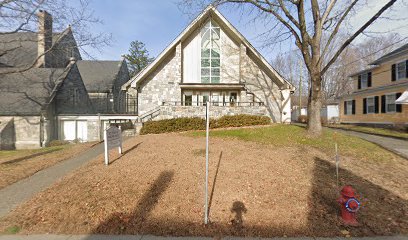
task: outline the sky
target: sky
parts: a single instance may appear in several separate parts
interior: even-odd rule
[[[89,48],[85,49],[95,58],[101,60],[116,60],[121,58],[121,55],[127,53],[130,45],[131,41],[138,40],[144,42],[151,56],[155,57],[171,43],[183,30],[188,25],[192,19],[181,11],[178,5],[179,0],[93,0],[90,4],[90,8],[94,13],[94,15],[103,21],[103,25],[95,25],[92,29],[95,33],[99,32],[112,33],[113,39],[111,46],[104,47],[102,52]],[[289,43],[282,45],[266,48],[260,47],[263,45],[258,35],[263,32],[265,28],[263,22],[259,21],[250,23],[243,17],[240,11],[227,7],[222,7],[219,10],[266,58],[269,62],[278,53],[294,50],[295,46]],[[407,20],[390,21],[383,19],[371,27],[371,31],[381,32],[388,31],[397,31],[404,37],[408,36],[408,27]],[[370,17],[374,11],[380,8],[387,0],[369,0],[366,8],[358,12],[351,23],[352,28],[358,27],[362,22]],[[402,0],[393,7],[392,19],[396,19],[400,16],[405,16],[408,9],[408,5],[406,1]]]

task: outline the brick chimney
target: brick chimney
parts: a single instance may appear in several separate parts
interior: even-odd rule
[[[37,62],[37,66],[46,68],[51,66],[51,53],[46,53],[52,46],[52,40],[53,34],[52,30],[53,26],[53,22],[52,15],[47,12],[48,11],[43,10],[39,10],[38,15],[37,13],[39,26],[38,33],[38,56],[39,58]]]

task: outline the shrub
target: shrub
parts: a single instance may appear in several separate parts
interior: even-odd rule
[[[169,132],[176,132],[192,130],[205,130],[205,119],[196,117],[194,118],[180,118],[163,120],[155,121],[151,121],[144,123],[140,133],[141,135],[146,134],[155,134]],[[261,125],[265,125],[270,124],[270,118],[265,116],[239,115],[233,116],[224,116],[218,119],[210,119],[210,128],[238,127],[243,126]]]
[[[307,123],[308,121],[308,117],[305,115],[300,115],[298,118],[298,122],[303,123]]]
[[[49,147],[60,146],[64,145],[69,144],[69,141],[61,140],[52,140],[48,145]]]

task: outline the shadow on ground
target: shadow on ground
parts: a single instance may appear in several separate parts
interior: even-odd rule
[[[161,196],[171,184],[175,173],[171,171],[163,171],[137,204],[132,213],[119,213],[112,215],[91,232],[95,234],[144,234],[166,236],[247,236],[267,237],[284,236],[317,236],[321,237],[342,236],[341,230],[347,229],[352,236],[404,235],[408,234],[408,202],[388,191],[344,169],[340,169],[340,180],[342,184],[350,184],[354,186],[362,198],[364,205],[358,214],[358,220],[362,226],[356,227],[343,227],[339,218],[339,207],[336,200],[339,196],[336,181],[334,164],[316,157],[314,163],[312,186],[308,201],[309,213],[304,227],[296,228],[289,225],[284,226],[271,223],[266,226],[252,225],[246,224],[243,217],[246,213],[251,211],[240,201],[231,202],[230,210],[234,217],[233,221],[224,223],[213,222],[205,226],[201,223],[187,221],[170,216],[165,219],[152,218],[150,214]],[[214,178],[215,183],[219,171],[222,171],[221,162],[222,154],[221,152]],[[211,198],[214,193],[215,184],[212,189]]]
[[[32,158],[48,154],[54,152],[62,150],[58,148],[54,148],[56,149],[52,149],[45,151],[36,153],[22,157],[17,158],[6,161],[0,164],[4,165],[7,165],[21,162],[25,160],[28,160]]]

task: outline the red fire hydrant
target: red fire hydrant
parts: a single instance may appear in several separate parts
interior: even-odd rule
[[[346,225],[357,226],[358,224],[356,217],[356,213],[359,209],[360,207],[360,203],[358,199],[356,197],[355,190],[349,185],[347,185],[343,187],[341,191],[341,195],[338,200],[341,206],[341,216],[344,224]]]

